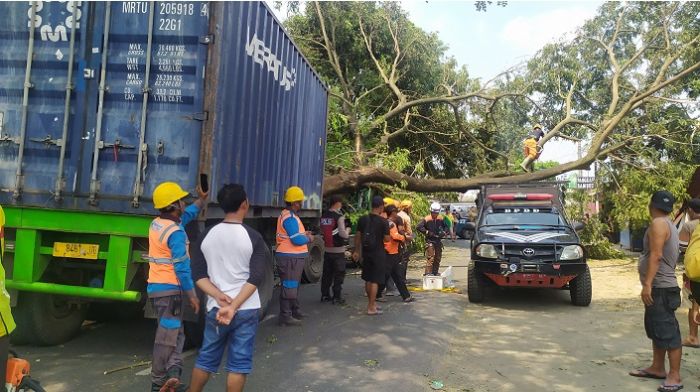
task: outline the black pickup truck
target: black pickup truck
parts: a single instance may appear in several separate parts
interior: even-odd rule
[[[471,302],[482,302],[485,297],[485,289],[488,284],[507,287],[569,289],[572,305],[587,306],[591,303],[592,287],[590,273],[585,254],[576,231],[583,226],[579,223],[573,225],[566,219],[563,209],[563,193],[557,185],[537,184],[483,186],[480,195],[480,214],[475,226],[468,275],[468,297]]]

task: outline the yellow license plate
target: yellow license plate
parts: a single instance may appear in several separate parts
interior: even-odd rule
[[[98,258],[99,245],[92,244],[70,243],[55,242],[53,248],[53,256],[58,257],[78,258],[85,259],[90,259],[94,260]]]

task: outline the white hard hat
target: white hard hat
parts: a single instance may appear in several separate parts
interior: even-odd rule
[[[435,212],[439,213],[441,210],[441,205],[437,202],[433,202],[430,206],[430,210],[431,212]]]

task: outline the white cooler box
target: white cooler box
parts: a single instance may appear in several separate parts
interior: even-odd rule
[[[452,265],[443,272],[438,276],[423,276],[423,290],[441,290],[449,287],[453,287],[452,276]]]

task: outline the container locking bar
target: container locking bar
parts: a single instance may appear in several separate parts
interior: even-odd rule
[[[145,75],[143,85],[143,95],[141,117],[139,137],[139,143],[136,172],[133,194],[132,207],[138,208],[140,204],[139,198],[143,193],[143,183],[145,179],[145,172],[148,146],[145,142],[146,123],[147,119],[148,100],[150,91],[149,81],[151,70],[154,19],[155,9],[155,1],[149,1],[149,17],[146,56]]]
[[[73,18],[71,24],[71,32],[69,48],[69,56],[67,68],[67,78],[65,90],[64,116],[63,121],[62,134],[61,138],[56,145],[60,147],[59,163],[58,167],[57,178],[54,191],[54,200],[61,201],[63,197],[62,193],[65,187],[64,165],[65,161],[66,147],[65,141],[67,140],[69,120],[71,100],[71,94],[73,90],[73,78],[74,54],[76,30],[78,24],[77,19],[77,1],[71,1]]]
[[[24,150],[27,126],[28,107],[29,95],[29,89],[33,87],[31,80],[32,63],[34,55],[36,13],[38,4],[35,0],[30,3],[30,10],[29,33],[27,56],[23,92],[23,97],[21,111],[21,119],[18,154],[17,161],[15,188],[13,192],[13,199],[16,200],[20,198],[23,186],[23,168]]]
[[[93,161],[90,185],[90,189],[88,202],[92,205],[97,205],[97,195],[100,185],[97,176],[98,171],[100,143],[102,138],[102,126],[104,111],[104,97],[105,93],[108,89],[106,85],[107,58],[111,19],[111,1],[105,3],[105,19],[104,26],[101,65],[98,102],[95,135],[95,146],[93,154]]]

